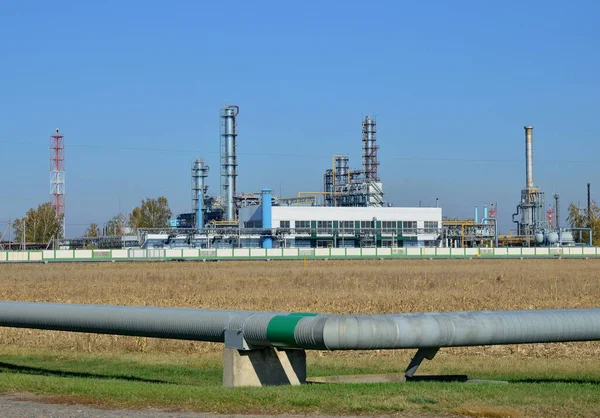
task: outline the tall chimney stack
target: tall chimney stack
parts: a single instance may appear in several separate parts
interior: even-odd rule
[[[591,207],[591,193],[590,189],[591,185],[590,183],[587,183],[587,211],[588,223],[588,227],[592,228],[592,224]]]
[[[525,126],[526,140],[526,189],[534,189],[533,172],[533,158],[532,143],[533,139],[532,136],[533,126]]]

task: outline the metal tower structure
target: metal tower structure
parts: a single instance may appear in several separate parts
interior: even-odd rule
[[[225,213],[224,220],[231,221],[236,219],[235,203],[237,175],[237,117],[239,110],[239,106],[226,106],[221,112],[220,158],[221,162],[221,191],[222,195],[225,200]]]
[[[383,190],[378,174],[378,168],[379,164],[378,157],[378,151],[379,147],[376,143],[376,121],[369,116],[366,116],[362,124],[363,144],[363,151],[362,155],[363,163],[363,173],[366,190],[366,206],[379,207],[384,206],[383,197]]]
[[[334,183],[339,192],[343,191],[342,187],[347,185],[349,182],[349,157],[341,155],[335,155],[334,158],[335,175],[334,179]]]
[[[58,217],[62,219],[62,236],[65,236],[66,229],[65,216],[65,197],[66,193],[65,188],[65,165],[64,136],[59,134],[59,130],[57,127],[55,135],[51,135],[50,146],[50,193],[52,197],[52,204],[56,211]]]
[[[362,124],[363,144],[363,149],[362,160],[364,177],[367,182],[379,182],[378,169],[379,164],[377,156],[378,145],[376,145],[376,124],[375,120],[370,118],[370,116],[366,116]]]
[[[323,191],[325,206],[358,207],[384,207],[383,194],[383,186],[378,175],[378,168],[379,164],[377,155],[379,148],[376,144],[376,121],[367,115],[362,124],[362,170],[349,170],[349,157],[339,154],[333,155],[331,169],[327,169],[324,175],[324,187]]]
[[[495,202],[490,202],[490,208],[488,213],[488,217],[491,218],[495,219],[497,215],[497,203]]]
[[[340,198],[349,191],[349,157],[342,155],[333,155],[334,160],[332,166],[333,170],[333,206],[343,206],[343,203]]]
[[[546,211],[546,219],[549,228],[553,228],[555,224],[555,211],[554,207],[549,207]]]
[[[204,206],[204,201],[208,188],[205,181],[208,175],[209,168],[202,159],[196,159],[192,166],[192,210],[195,215],[195,224],[198,229],[202,229],[204,226],[204,214],[206,210]]]
[[[324,196],[325,206],[335,206],[333,181],[334,177],[333,169],[326,169],[324,176],[324,186],[323,190],[324,192]]]
[[[517,212],[513,215],[513,221],[518,225],[518,235],[531,235],[538,231],[547,228],[545,217],[545,193],[538,188],[534,186],[533,173],[533,138],[532,134],[533,126],[525,126],[526,158],[526,186],[521,192],[521,201],[517,207]],[[514,219],[520,213],[522,218],[518,221]]]
[[[559,193],[554,193],[553,198],[554,196],[555,202],[555,221],[554,225],[556,229],[560,231],[560,197]]]

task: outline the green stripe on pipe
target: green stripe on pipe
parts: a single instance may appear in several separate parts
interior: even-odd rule
[[[316,316],[319,314],[311,313],[291,313],[287,315],[281,315],[273,317],[269,322],[267,326],[267,339],[272,344],[277,344],[278,346],[291,347],[297,347],[294,336],[295,328],[299,321],[305,317]]]

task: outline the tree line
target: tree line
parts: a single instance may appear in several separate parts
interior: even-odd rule
[[[143,199],[140,205],[127,215],[123,213],[117,214],[105,223],[104,231],[97,223],[91,223],[84,234],[85,237],[114,236],[123,236],[128,230],[133,233],[140,228],[168,228],[172,213],[166,197],[160,197]],[[36,209],[32,208],[28,210],[24,217],[16,220],[11,224],[14,231],[14,242],[20,242],[24,240],[30,243],[44,243],[54,239],[64,238],[62,229],[63,217],[58,215],[56,210],[49,201],[40,205]]]
[[[157,198],[147,198],[142,200],[140,205],[132,210],[128,215],[121,213],[116,215],[106,222],[103,231],[97,223],[92,223],[84,233],[84,237],[115,236],[123,236],[128,230],[133,233],[140,228],[164,228],[169,227],[169,221],[173,215],[166,197],[162,196]],[[16,220],[12,224],[15,235],[14,242],[22,242],[24,233],[26,242],[37,243],[48,242],[54,238],[58,239],[63,238],[62,223],[62,217],[58,216],[56,210],[49,201],[34,208],[29,209],[24,217]],[[592,232],[592,244],[600,247],[600,208],[593,200],[588,214],[588,208],[579,208],[572,202],[569,207],[567,220],[571,228],[589,228]],[[587,243],[589,239],[589,230],[583,230],[582,235],[582,241]]]

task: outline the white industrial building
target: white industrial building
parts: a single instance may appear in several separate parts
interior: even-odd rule
[[[272,206],[271,211],[271,228],[279,234],[273,242],[274,246],[299,247],[359,247],[434,246],[439,244],[442,221],[442,208],[382,207],[346,207]],[[261,205],[257,205],[239,209],[240,228],[264,228]]]

